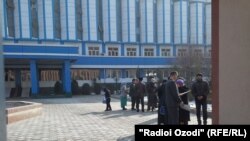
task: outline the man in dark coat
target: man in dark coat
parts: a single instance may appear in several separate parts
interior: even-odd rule
[[[199,72],[196,76],[196,82],[193,83],[192,88],[192,93],[195,98],[196,109],[196,113],[199,126],[200,124],[201,126],[201,108],[202,106],[203,116],[203,122],[205,126],[207,123],[207,96],[209,93],[209,87],[207,82],[203,81],[202,76],[201,72],[200,74]]]
[[[144,111],[144,96],[146,92],[146,90],[145,86],[142,82],[143,78],[139,78],[139,81],[136,85],[136,109],[138,113],[139,111],[139,103],[141,103],[141,109],[143,113]]]
[[[132,82],[131,86],[130,84],[129,95],[131,98],[132,105],[131,106],[131,110],[135,110],[135,106],[136,96],[136,91],[135,87],[136,83],[136,79],[133,79]]]
[[[167,114],[168,124],[173,125],[178,125],[179,123],[179,106],[181,102],[181,100],[178,95],[178,93],[179,93],[175,82],[177,78],[178,74],[179,73],[175,71],[170,73],[170,80],[167,82],[165,90],[166,94],[165,102],[167,106]]]
[[[167,125],[167,115],[166,111],[167,112],[165,100],[166,97],[165,88],[167,80],[163,80],[162,83],[158,89],[158,96],[159,100],[158,111],[158,125]]]
[[[148,106],[147,111],[153,110],[152,111],[157,107],[157,88],[155,84],[153,79],[152,78],[151,82],[148,83],[147,86],[148,102],[147,104]]]

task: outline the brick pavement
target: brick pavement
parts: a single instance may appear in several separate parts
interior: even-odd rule
[[[119,100],[114,98],[111,100],[111,104],[113,111],[104,112],[105,104],[101,103],[102,99],[102,95],[91,95],[87,96],[76,96],[72,98],[64,98],[42,99],[37,99],[29,100],[27,101],[38,102],[43,103],[43,111],[41,116],[36,117],[11,124],[7,125],[8,141],[126,141],[133,140],[134,128],[134,124],[156,124],[157,116],[157,112],[145,112],[145,113],[128,110],[126,111],[121,110]],[[191,114],[191,119],[190,124],[197,124],[195,116]],[[207,124],[211,124],[211,119],[209,119]],[[128,106],[129,109],[131,104],[129,101]]]

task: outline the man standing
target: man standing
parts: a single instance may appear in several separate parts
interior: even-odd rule
[[[196,76],[196,82],[193,83],[192,88],[192,93],[195,98],[196,109],[196,113],[199,126],[200,124],[201,126],[201,107],[202,105],[203,117],[203,122],[205,126],[207,123],[207,96],[209,93],[209,87],[207,82],[203,81],[202,76],[201,72],[200,74],[199,72]]]
[[[144,112],[144,96],[146,92],[146,90],[145,86],[142,82],[143,78],[139,78],[139,81],[136,85],[136,109],[138,113],[139,111],[139,103],[141,103],[142,112]]]
[[[133,78],[132,83],[130,86],[129,93],[130,98],[131,96],[132,107],[131,105],[131,110],[135,110],[135,106],[136,96],[135,98],[136,92],[135,86],[136,84],[136,79],[134,79]]]
[[[167,112],[165,100],[166,98],[165,88],[166,86],[167,80],[163,80],[162,83],[158,89],[158,97],[159,101],[158,110],[158,125],[167,125],[167,115],[166,110]]]
[[[167,116],[168,124],[172,125],[176,125],[179,124],[179,105],[181,101],[178,95],[179,92],[178,91],[175,81],[177,80],[178,72],[175,71],[170,73],[170,79],[171,80],[167,81],[165,90],[166,94],[165,102],[167,106]]]

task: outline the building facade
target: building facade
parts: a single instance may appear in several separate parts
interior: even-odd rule
[[[2,19],[3,23],[2,28],[4,56],[5,60],[5,75],[6,91],[7,97],[11,94],[14,88],[19,88],[23,90],[18,94],[25,97],[29,95],[35,96],[41,94],[43,88],[49,87],[53,87],[56,81],[62,81],[64,93],[71,94],[71,80],[77,80],[80,86],[84,83],[92,83],[94,78],[100,83],[113,83],[116,81],[123,81],[130,82],[132,78],[139,77],[144,77],[151,72],[156,73],[162,77],[167,77],[168,73],[175,64],[176,57],[187,54],[190,47],[194,48],[206,56],[211,56],[211,0],[2,0],[3,4]]]

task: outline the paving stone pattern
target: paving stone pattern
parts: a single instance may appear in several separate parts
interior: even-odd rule
[[[27,99],[28,101],[35,102],[39,102],[43,104],[43,108],[42,115],[40,116],[10,124],[7,127],[8,137],[8,141],[130,141],[134,140],[134,124],[146,124],[153,125],[157,123],[157,111],[151,112],[141,112],[131,111],[130,108],[131,103],[128,101],[128,110],[125,111],[121,110],[120,105],[119,99],[114,98],[113,97],[111,101],[112,111],[104,112],[106,105],[102,103],[102,95],[89,95],[87,96],[75,96],[72,98],[64,98],[42,99]],[[196,118],[192,113],[190,124],[196,124]],[[207,124],[211,124],[211,119],[209,119]]]

